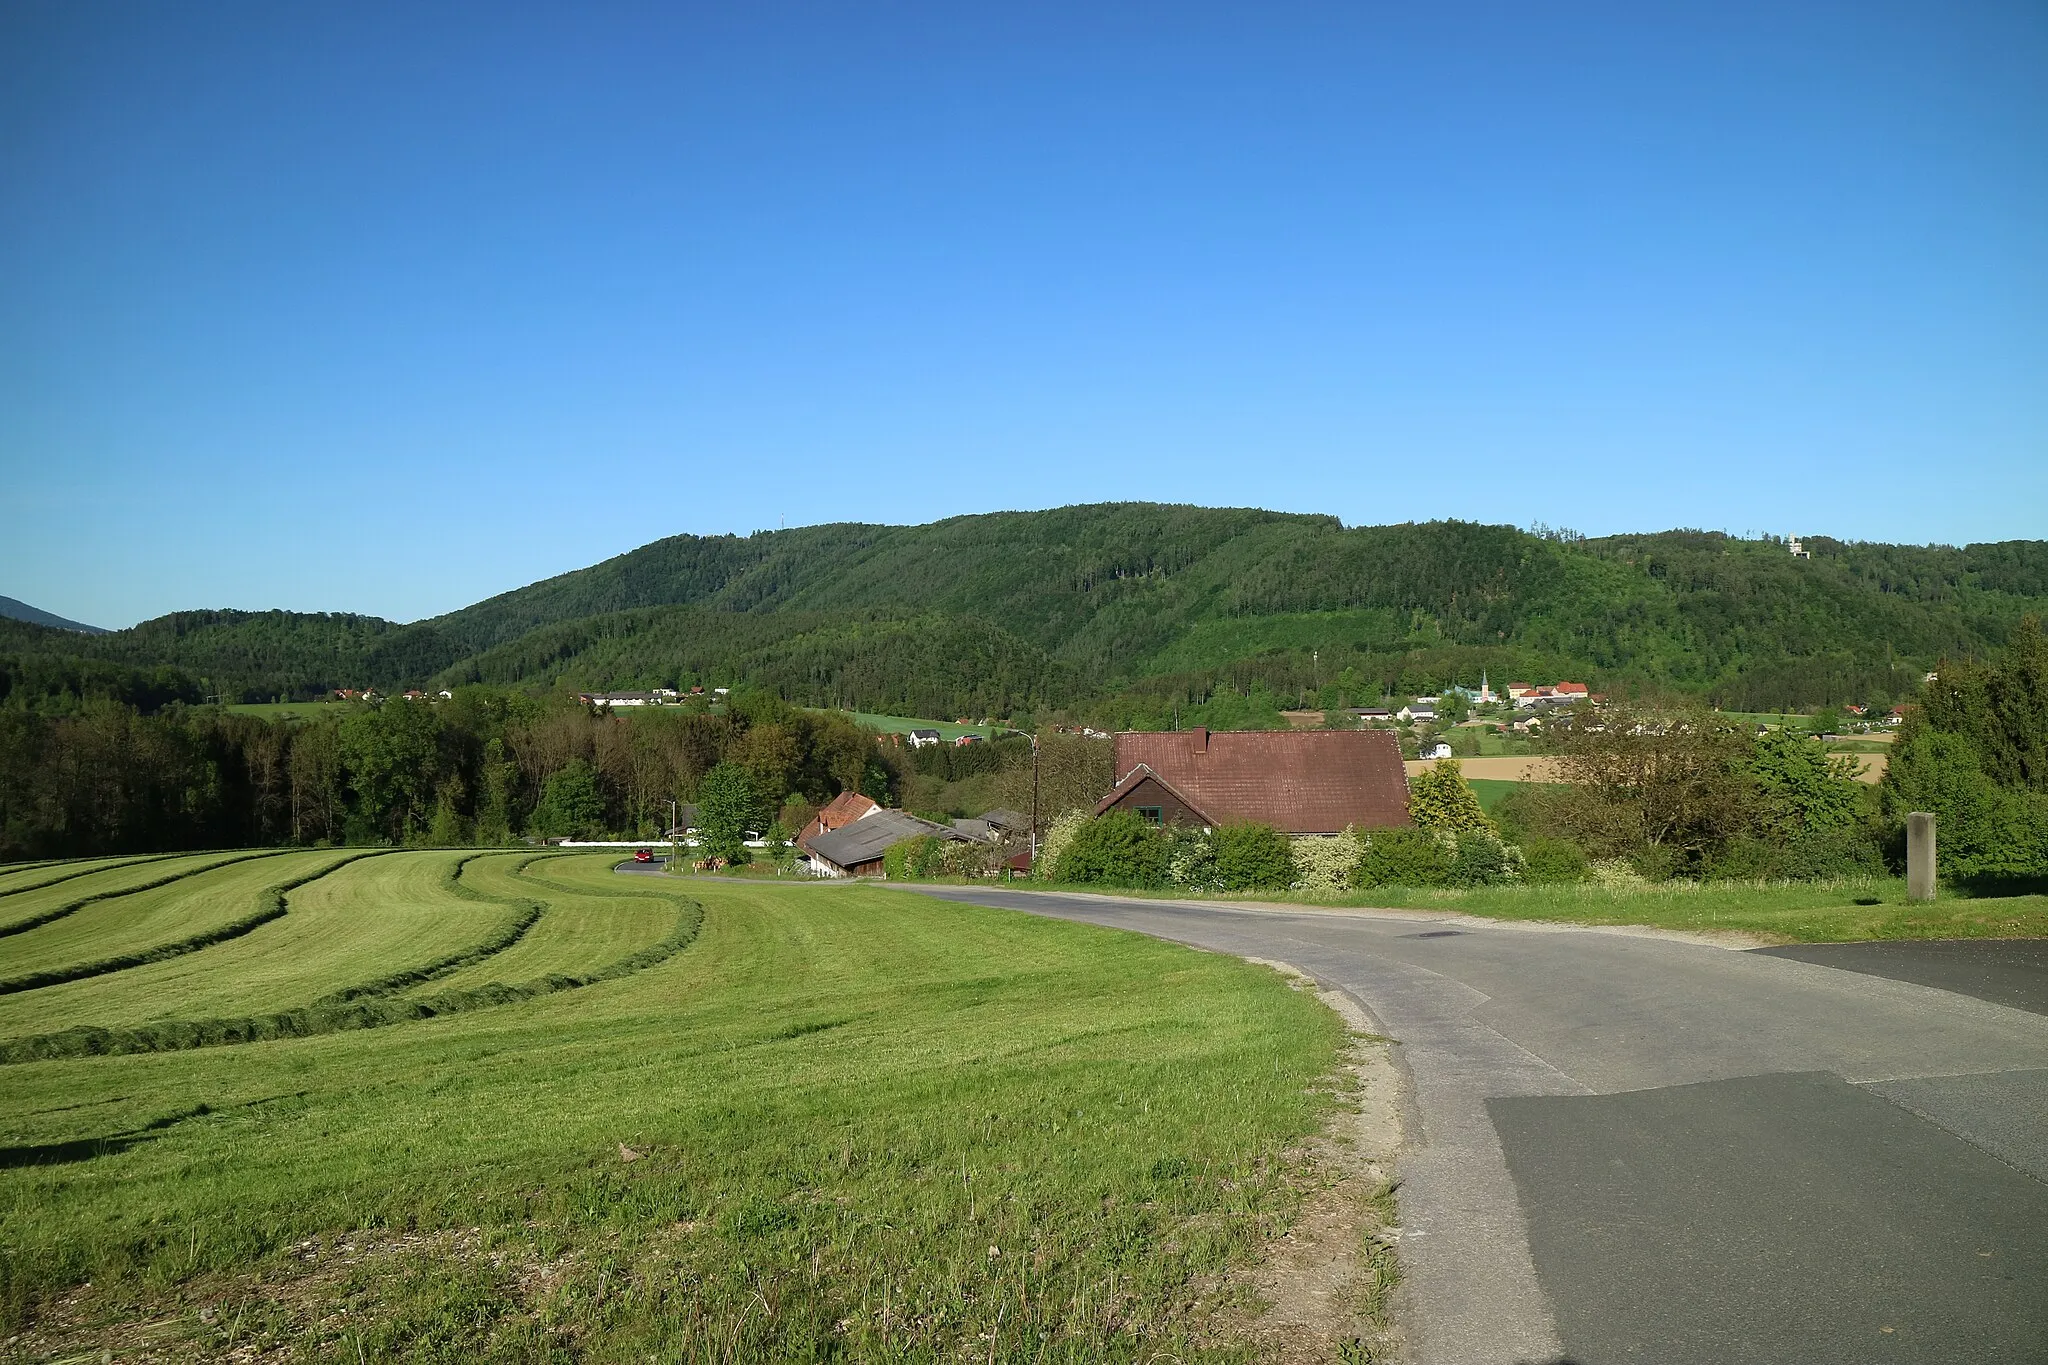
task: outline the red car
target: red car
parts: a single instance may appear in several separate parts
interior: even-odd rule
[[[633,860],[637,863],[644,863],[651,862],[653,857],[651,850],[645,849],[637,849],[633,856]]]

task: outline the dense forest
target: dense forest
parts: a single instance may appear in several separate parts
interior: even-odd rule
[[[46,709],[78,696],[145,702],[162,692],[226,702],[313,698],[339,687],[450,687],[476,682],[537,691],[701,683],[751,686],[797,703],[940,716],[1066,713],[1135,725],[1254,688],[1286,701],[1333,704],[1491,677],[1583,678],[1612,693],[1697,699],[1738,710],[1902,700],[1940,659],[1983,657],[2004,645],[2021,616],[2048,610],[2048,541],[1919,547],[1807,539],[1805,560],[1778,542],[1685,531],[1595,539],[1455,522],[1348,528],[1330,517],[1150,504],[1108,504],[958,518],[915,527],[829,525],[735,537],[676,536],[428,621],[404,625],[352,614],[186,611],[100,636],[0,620],[0,705]]]

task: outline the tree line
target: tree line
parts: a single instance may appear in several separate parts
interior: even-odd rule
[[[313,720],[270,719],[174,702],[150,712],[111,698],[84,699],[67,708],[0,707],[0,860],[291,844],[502,844],[525,837],[612,834],[645,838],[667,828],[672,803],[695,802],[707,775],[722,765],[743,774],[754,828],[763,829],[851,789],[891,802],[901,779],[903,757],[845,715],[800,710],[768,694],[742,693],[722,709],[661,708],[627,716],[594,711],[568,698],[466,686],[444,702],[393,700],[347,707]]]

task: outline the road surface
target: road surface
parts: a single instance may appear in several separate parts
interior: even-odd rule
[[[1285,961],[1354,996],[1399,1043],[1413,1098],[1401,1196],[1404,1315],[1415,1365],[1851,1363],[2048,1361],[2048,1016],[2023,1007],[2028,990],[1961,953],[1949,961],[1831,964],[1635,932],[1502,923],[1413,912],[1318,913],[972,888],[931,888],[928,894],[1131,929],[1214,950]],[[1934,983],[1988,977],[1990,1000]]]

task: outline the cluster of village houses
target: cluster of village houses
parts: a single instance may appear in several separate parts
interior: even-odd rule
[[[1164,732],[1127,732],[1114,735],[1114,784],[1093,808],[1096,815],[1123,808],[1154,824],[1213,828],[1226,823],[1259,822],[1292,836],[1328,835],[1408,824],[1406,774],[1395,724],[1435,724],[1442,697],[1417,699],[1399,709],[1349,708],[1362,728],[1227,732],[1198,729]],[[856,793],[843,794],[819,812],[794,841],[810,873],[828,877],[880,875],[888,848],[920,836],[1011,843],[1030,832],[1031,820],[1015,811],[1000,810],[945,825],[882,806]],[[1590,699],[1587,685],[1568,681],[1547,685],[1512,683],[1498,695],[1483,676],[1479,688],[1456,691],[1471,704],[1509,703],[1519,729],[1540,721],[1544,713]],[[937,729],[917,729],[906,737],[914,747],[944,742]],[[1028,849],[1007,860],[1008,867],[1029,868]],[[1449,757],[1449,745],[1439,744],[1423,757]]]
[[[1368,829],[1408,824],[1406,778],[1397,736],[1388,729],[1215,732],[1201,728],[1174,732],[1127,732],[1114,736],[1116,783],[1094,806],[1095,815],[1126,809],[1151,824],[1213,828],[1227,823],[1260,822],[1291,835],[1335,835],[1349,828]],[[1014,844],[1030,831],[1029,817],[1005,809],[945,825],[882,806],[856,793],[844,793],[822,809],[795,839],[799,853],[812,875],[838,878],[880,875],[888,848],[915,837]],[[1003,861],[1016,870],[1029,869],[1030,850],[1025,847]]]

